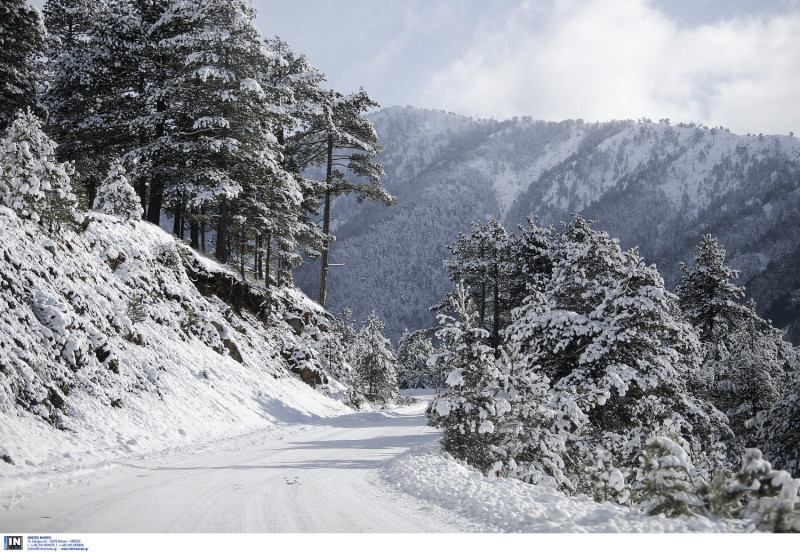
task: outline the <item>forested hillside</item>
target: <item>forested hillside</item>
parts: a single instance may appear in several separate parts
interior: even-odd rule
[[[670,290],[679,282],[681,262],[691,262],[693,249],[705,233],[712,233],[726,249],[731,266],[741,271],[738,283],[747,287],[747,296],[756,299],[758,311],[788,331],[793,340],[799,339],[793,293],[800,283],[793,267],[800,251],[796,216],[800,207],[800,141],[792,136],[737,136],[724,129],[644,120],[589,123],[581,121],[543,122],[521,117],[505,121],[474,120],[447,113],[406,108],[388,108],[371,115],[384,149],[379,158],[384,168],[386,189],[398,198],[398,205],[389,209],[375,206],[350,210],[342,204],[331,254],[336,267],[331,270],[329,306],[336,311],[349,306],[361,318],[373,308],[385,319],[393,339],[406,327],[413,329],[435,325],[434,317],[424,311],[450,290],[442,264],[459,232],[469,232],[471,221],[496,218],[511,230],[531,215],[557,229],[574,211],[598,222],[597,227],[618,238],[623,248],[637,247],[646,261],[656,263]],[[301,286],[312,286],[313,265],[301,268],[297,280]]]
[[[378,105],[363,89],[347,94],[321,86],[326,77],[279,38],[264,39],[254,24],[255,12],[249,0],[139,2],[131,0],[47,0],[41,12],[24,0],[13,0],[0,5],[0,273],[0,417],[10,420],[0,457],[19,471],[41,462],[61,462],[56,452],[71,431],[81,434],[74,445],[111,455],[147,439],[148,431],[200,440],[273,422],[289,409],[328,412],[397,399],[394,374],[371,345],[382,339],[379,320],[360,333],[335,319],[291,285],[291,270],[303,252],[326,259],[331,201],[342,193],[389,204],[395,200],[381,187],[377,135],[364,114]],[[302,175],[315,166],[324,168],[319,181]],[[140,444],[152,450],[165,443]],[[158,227],[171,226],[174,237]]]

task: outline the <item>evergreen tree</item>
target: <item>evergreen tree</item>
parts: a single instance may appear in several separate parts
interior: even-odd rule
[[[322,194],[316,182],[301,175],[291,157],[285,154],[282,167],[293,176],[297,184],[300,202],[285,198],[287,188],[276,186],[276,179],[270,179],[264,190],[266,205],[272,210],[279,209],[283,215],[275,217],[258,242],[261,252],[256,264],[263,259],[264,278],[268,283],[271,262],[276,261],[279,268],[277,283],[289,283],[292,278],[292,269],[300,260],[294,249],[298,247],[311,258],[318,257],[322,242],[316,219],[309,215],[320,213],[318,197]],[[263,86],[270,102],[274,107],[277,127],[274,132],[281,147],[285,147],[287,136],[294,129],[302,126],[312,115],[314,104],[313,100],[325,76],[311,65],[304,55],[297,54],[280,37],[264,40],[269,53]],[[291,221],[291,224],[280,224],[280,221]]]
[[[553,394],[548,378],[539,373],[526,355],[521,354],[517,343],[511,341],[502,346],[496,362],[501,371],[502,395],[508,402],[509,407],[499,414],[496,424],[495,433],[499,439],[494,446],[504,454],[506,468],[502,475],[511,476],[532,483],[570,491],[574,491],[575,487],[569,477],[563,457],[566,452],[566,444],[570,434],[587,422],[585,417],[568,397]]]
[[[357,332],[355,331],[353,318],[350,309],[345,308],[340,316],[334,317],[331,324],[330,331],[324,344],[322,344],[321,357],[329,372],[344,385],[352,387],[356,378],[354,372],[355,360],[354,355]]]
[[[511,310],[522,306],[526,298],[531,294],[532,290],[542,291],[545,280],[552,275],[553,263],[551,258],[552,240],[552,227],[542,227],[538,225],[538,219],[527,217],[527,225],[519,225],[517,234],[509,234],[509,238],[507,259],[510,282],[508,286],[509,306]]]
[[[40,68],[37,63],[37,58],[40,54],[45,40],[46,33],[39,11],[28,4],[27,0],[4,0],[0,8],[0,132],[3,132],[19,110],[36,109],[37,82],[40,77]]]
[[[74,162],[76,170],[72,185],[88,207],[92,205],[98,185],[105,176],[107,159],[123,156],[138,146],[142,137],[132,129],[133,120],[143,115],[146,67],[143,59],[147,35],[137,4],[130,0],[47,0],[42,11],[51,39],[48,44],[47,86],[42,100],[48,109],[47,130],[59,144],[57,152],[59,160]]]
[[[335,197],[354,193],[359,202],[367,200],[393,205],[397,201],[381,187],[380,177],[384,172],[375,158],[381,150],[373,125],[365,116],[366,112],[377,107],[377,103],[363,89],[346,96],[335,91],[317,90],[313,114],[298,131],[289,137],[288,150],[296,171],[302,171],[309,167],[325,167],[325,184],[319,188],[322,194],[322,229],[323,239],[320,266],[320,276],[317,301],[323,308],[326,302],[329,249],[330,238],[331,202]]]
[[[766,413],[780,397],[785,378],[784,367],[794,359],[794,349],[783,341],[780,331],[775,329],[766,321],[758,317],[755,311],[755,303],[751,300],[746,305],[747,319],[743,321],[740,328],[730,336],[729,355],[724,359],[722,372],[717,375],[714,395],[729,418],[731,427],[737,437],[735,451],[738,455],[746,448],[753,448],[757,446],[756,432]]]
[[[695,493],[695,486],[692,480],[692,473],[695,471],[690,458],[682,446],[669,437],[656,435],[648,438],[645,444],[645,476],[640,494],[646,499],[646,510],[652,515],[664,514],[669,516],[690,515],[704,504]]]
[[[724,265],[725,251],[711,234],[703,235],[701,242],[695,249],[694,266],[680,265],[683,274],[681,283],[676,289],[680,307],[689,322],[695,327],[702,342],[707,344],[720,343],[724,345],[728,342],[727,338],[747,316],[745,309],[737,301],[744,296],[744,288],[735,286],[731,281],[738,278],[738,272]]]
[[[789,472],[795,477],[800,477],[800,434],[797,430],[800,425],[800,370],[795,363],[787,373],[780,397],[770,408],[757,428],[756,442],[760,443],[765,455],[775,467]]]
[[[798,494],[800,487],[800,479],[794,479],[786,471],[773,471],[770,462],[763,459],[761,451],[757,449],[747,449],[744,454],[741,468],[735,476],[736,483],[728,490],[734,499],[740,497],[744,503],[737,511],[738,517],[753,520],[760,529],[775,532],[800,532],[800,498]]]
[[[0,142],[0,164],[2,176],[0,190],[4,204],[13,209],[22,217],[49,224],[51,233],[55,225],[66,224],[71,225],[83,218],[77,209],[77,200],[72,192],[70,183],[71,165],[67,163],[58,163],[55,153],[56,145],[43,131],[39,120],[29,109],[19,113],[8,129],[7,135]]]
[[[489,333],[479,326],[477,312],[465,287],[458,286],[456,292],[450,297],[451,309],[458,318],[442,314],[438,315],[442,326],[436,335],[445,342],[446,348],[436,357],[436,363],[448,369],[444,387],[432,404],[429,414],[432,421],[442,429],[442,441],[443,449],[457,459],[462,460],[487,474],[491,473],[497,475],[513,468],[508,453],[498,446],[505,437],[496,430],[503,415],[512,409],[504,390],[505,378],[495,362],[495,350],[485,344]]]
[[[433,354],[433,346],[430,339],[425,338],[424,332],[419,331],[411,333],[406,329],[398,342],[397,355],[397,374],[398,384],[401,389],[408,389],[434,387],[437,383],[435,376],[429,371],[428,360]]]
[[[478,310],[478,325],[490,329],[489,345],[496,348],[500,343],[500,331],[509,323],[510,305],[508,298],[508,291],[511,286],[509,281],[511,270],[509,235],[497,220],[492,219],[485,225],[479,222],[473,223],[473,229],[470,235],[459,234],[457,241],[448,248],[455,258],[445,261],[444,265],[452,282],[466,285]]]
[[[617,242],[604,233],[591,229],[590,223],[576,215],[558,237],[554,253],[553,276],[546,284],[544,293],[532,295],[509,330],[509,335],[552,382],[556,393],[573,399],[588,419],[588,424],[575,433],[570,445],[576,448],[571,457],[579,462],[571,470],[583,472],[582,464],[591,463],[598,444],[614,454],[615,462],[640,476],[637,459],[643,443],[652,431],[662,430],[665,425],[690,443],[692,454],[713,463],[718,453],[716,442],[729,431],[720,412],[689,392],[689,383],[698,378],[700,346],[691,327],[680,321],[675,297],[664,289],[663,281],[654,266],[646,266],[635,250],[622,253]]]
[[[399,394],[396,378],[396,358],[390,341],[381,334],[384,325],[374,312],[369,316],[367,323],[361,329],[356,339],[354,351],[355,363],[356,386],[371,403],[381,405],[386,405],[395,399]]]
[[[770,322],[758,318],[753,301],[744,306],[736,302],[744,296],[744,288],[735,286],[731,281],[738,277],[738,272],[725,265],[725,251],[711,235],[705,235],[697,247],[693,267],[682,265],[683,279],[676,291],[680,296],[680,306],[686,317],[695,327],[703,342],[704,352],[704,372],[709,380],[707,384],[708,396],[719,409],[727,414],[735,437],[727,442],[731,462],[736,462],[744,449],[763,445],[756,440],[759,424],[765,420],[766,411],[778,399],[785,366],[792,363],[795,355],[791,346],[783,342],[780,332],[771,327]]]
[[[209,202],[216,207],[216,258],[224,263],[230,259],[229,226],[234,215],[253,233],[264,231],[263,224],[281,214],[281,209],[271,209],[263,192],[264,183],[272,179],[288,191],[283,197],[290,201],[297,201],[299,196],[294,179],[284,173],[277,140],[271,131],[275,126],[274,111],[261,84],[268,57],[253,21],[255,13],[248,0],[172,1],[158,21],[153,24],[151,32],[161,49],[169,52],[176,67],[174,73],[168,75],[162,87],[153,90],[153,101],[166,126],[150,145],[147,154],[161,156],[160,166],[176,168],[163,180],[164,192],[174,209],[185,202],[197,207]],[[251,236],[245,235],[240,243],[249,243]]]
[[[142,211],[139,198],[127,179],[126,172],[119,160],[115,160],[110,167],[106,178],[99,188],[92,208],[103,213],[117,215],[124,221],[141,219]]]

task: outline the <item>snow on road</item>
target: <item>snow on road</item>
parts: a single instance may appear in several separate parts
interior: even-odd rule
[[[437,430],[426,425],[426,400],[384,412],[360,412],[331,417],[301,417],[297,423],[281,424],[245,435],[154,455],[144,455],[105,463],[70,478],[55,470],[51,475],[54,486],[47,492],[47,478],[23,490],[10,507],[0,508],[0,529],[24,533],[230,533],[429,533],[442,532],[625,533],[750,532],[754,529],[741,521],[712,520],[704,517],[672,518],[645,515],[610,503],[599,504],[585,497],[569,497],[554,490],[507,479],[488,478],[440,453]]]
[[[0,511],[0,526],[11,531],[40,533],[87,532],[390,532],[486,531],[491,529],[391,488],[381,481],[380,470],[389,460],[409,449],[437,441],[436,430],[425,425],[424,402],[387,412],[356,413],[332,418],[317,418],[318,424],[289,425],[166,457],[125,461],[95,473],[91,481],[23,501],[20,506]]]

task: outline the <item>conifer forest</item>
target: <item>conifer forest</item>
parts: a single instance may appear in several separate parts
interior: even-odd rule
[[[45,0],[0,0],[0,492],[0,528],[7,532],[585,532],[800,532],[800,233],[800,141],[792,135],[737,135],[722,127],[643,118],[598,122],[468,117],[435,109],[383,106],[364,89],[333,90],[324,71],[280,37],[262,37],[251,0]],[[48,501],[50,487],[94,489],[92,479],[117,474],[119,497],[86,490],[112,506],[101,510],[80,498]],[[145,489],[127,481],[144,469],[161,482]],[[201,459],[184,483],[168,474]],[[150,496],[159,486],[184,499]]]

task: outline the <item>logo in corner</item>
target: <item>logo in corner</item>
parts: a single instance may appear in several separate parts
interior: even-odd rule
[[[4,536],[4,550],[23,550],[23,536]]]

